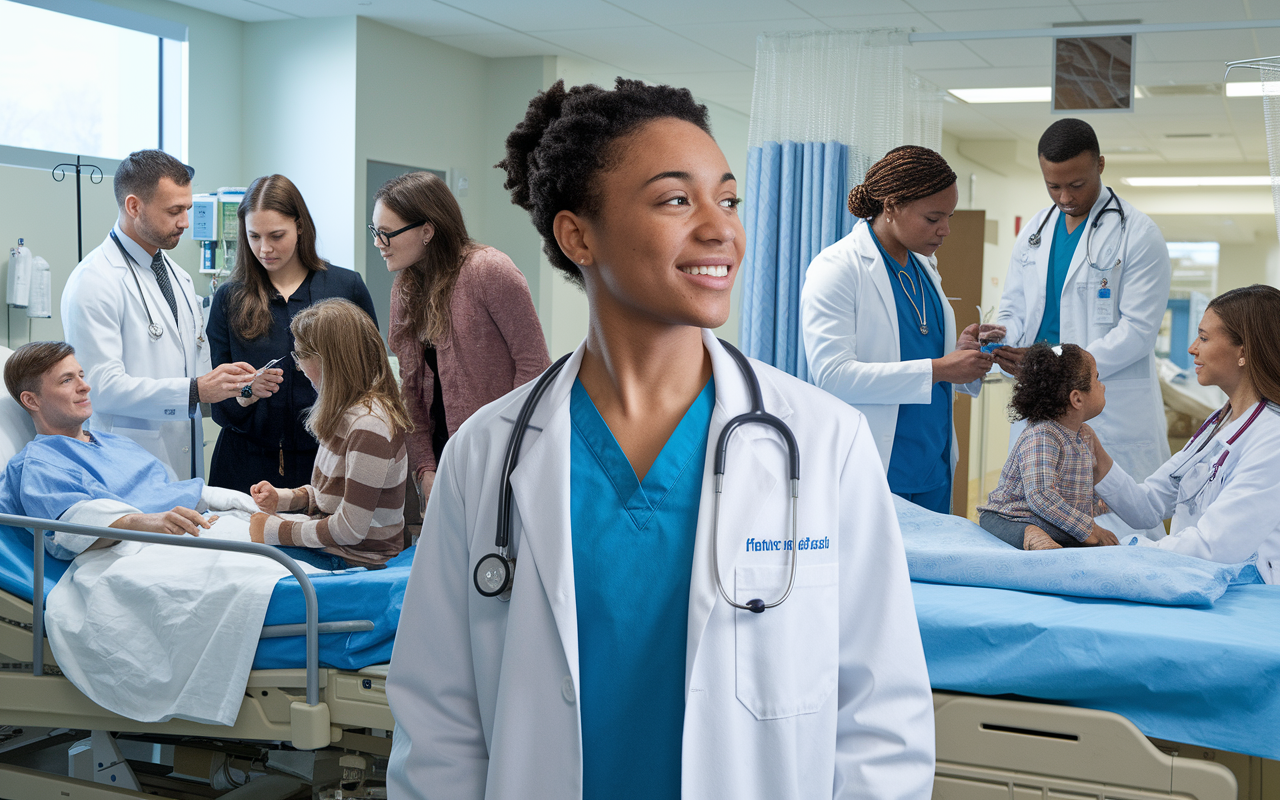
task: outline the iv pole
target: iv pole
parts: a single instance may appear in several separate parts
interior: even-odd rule
[[[74,168],[76,177],[77,236],[78,252],[78,262],[83,260],[82,206],[81,187],[81,178],[83,170],[88,172],[91,183],[100,184],[103,180],[103,172],[97,165],[81,164],[81,157],[77,155],[75,164],[67,163],[58,164],[53,168],[52,173],[54,180],[60,182],[65,179],[68,168]]]

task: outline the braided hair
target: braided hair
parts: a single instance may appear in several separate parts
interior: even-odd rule
[[[707,107],[696,103],[688,90],[618,78],[612,91],[591,84],[566,89],[562,79],[531,100],[525,117],[506,139],[507,157],[496,165],[508,174],[503,187],[511,192],[513,203],[530,212],[534,226],[544,240],[543,250],[553,265],[564,273],[569,280],[581,287],[583,280],[579,266],[563,254],[554,236],[553,221],[561,209],[592,218],[602,208],[597,176],[618,163],[623,156],[615,143],[651,120],[673,118],[689,122],[710,135]]]
[[[956,183],[958,177],[940,154],[928,148],[912,145],[904,145],[891,150],[868,170],[861,184],[851,191],[848,198],[848,210],[857,218],[870,219],[879,215],[887,204],[899,206],[933,195]]]

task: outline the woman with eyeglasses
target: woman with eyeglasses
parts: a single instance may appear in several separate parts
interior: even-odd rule
[[[538,376],[551,362],[525,277],[506,254],[469,238],[460,208],[446,184],[431,172],[414,172],[390,180],[376,192],[371,232],[389,271],[396,274],[392,289],[389,346],[399,360],[403,396],[415,429],[407,436],[411,473],[425,504],[430,495],[439,458],[449,437],[478,409]]]
[[[213,364],[248,362],[260,372],[239,396],[212,405],[212,417],[222,427],[212,457],[207,483],[246,492],[256,483],[266,479],[289,487],[309,482],[319,444],[303,424],[305,411],[316,402],[317,394],[289,356],[295,345],[289,323],[300,311],[326,298],[349,299],[376,320],[371,297],[360,275],[348,269],[332,267],[317,254],[317,230],[300,191],[286,176],[275,174],[254,179],[238,209],[239,241],[233,273],[213,296],[207,327]]]

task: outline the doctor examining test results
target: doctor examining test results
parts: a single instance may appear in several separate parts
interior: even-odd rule
[[[1101,441],[1127,473],[1139,480],[1153,474],[1170,455],[1154,350],[1155,340],[1168,303],[1172,271],[1166,245],[1156,224],[1101,181],[1105,163],[1092,127],[1078,119],[1062,119],[1050,126],[1041,137],[1037,151],[1045,185],[1054,204],[1035,215],[1019,234],[1015,244],[996,322],[1006,327],[1005,346],[993,351],[998,365],[1015,376],[1027,347],[1036,342],[1079,344],[1092,355],[1107,393],[1107,408],[1091,423]],[[1025,423],[1015,423],[1010,440],[1015,443]]]
[[[89,253],[70,275],[60,305],[66,340],[75,348],[94,393],[95,409],[90,429],[128,436],[166,465],[179,480],[199,476],[203,466],[203,435],[199,403],[217,402],[237,395],[242,388],[253,383],[255,392],[271,393],[265,381],[255,381],[255,368],[244,362],[224,364],[212,370],[202,308],[191,277],[164,253],[176,246],[188,225],[192,203],[191,174],[183,164],[159,149],[134,152],[121,161],[114,177],[114,190],[119,212],[118,221],[101,245]]]

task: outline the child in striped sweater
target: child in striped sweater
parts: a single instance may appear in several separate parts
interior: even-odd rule
[[[251,540],[279,546],[294,558],[328,570],[358,566],[377,568],[403,550],[404,504],[408,462],[404,435],[411,426],[376,326],[365,312],[347,300],[330,298],[298,313],[290,324],[297,348],[292,355],[297,368],[304,372],[318,391],[318,401],[307,413],[305,425],[320,442],[310,485],[283,490],[264,480],[252,487],[251,494],[261,511],[250,518]]]

